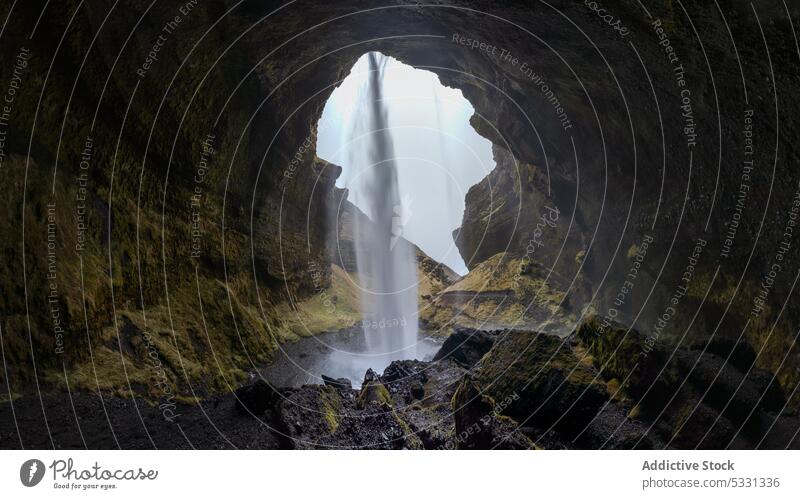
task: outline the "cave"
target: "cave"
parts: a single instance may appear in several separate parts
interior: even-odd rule
[[[292,2],[211,2],[182,13],[179,1],[146,6],[123,0],[111,11],[65,3],[27,2],[14,8],[3,49],[2,80],[17,82],[11,116],[2,117],[2,171],[8,184],[3,231],[20,236],[5,240],[2,330],[2,447],[202,448],[796,448],[800,360],[795,342],[800,316],[793,297],[798,245],[793,240],[797,206],[796,86],[800,59],[791,22],[799,8],[778,2],[675,5],[671,2],[615,2],[613,26],[582,2]],[[451,243],[459,258],[413,251],[419,287],[417,324],[436,348],[345,376],[320,369],[296,380],[286,369],[305,369],[313,356],[358,342],[363,299],[351,276],[358,268],[352,228],[363,214],[347,199],[354,189],[345,159],[336,159],[322,129],[327,105],[365,54],[379,53],[463,96],[472,111],[468,131],[486,143],[492,163],[457,193],[463,209],[440,236]],[[473,424],[483,424],[483,432],[458,437]]]

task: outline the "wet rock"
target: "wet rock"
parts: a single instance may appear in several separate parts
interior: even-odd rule
[[[596,370],[582,361],[574,354],[567,341],[555,336],[521,331],[510,331],[497,340],[493,348],[476,367],[474,379],[484,394],[490,396],[502,409],[502,414],[512,417],[520,424],[537,426],[545,430],[554,429],[566,438],[570,438],[580,433],[608,399],[605,383],[600,380]]]
[[[419,437],[415,433],[394,411],[387,411],[377,406],[371,406],[362,411],[357,411],[354,415],[349,414],[342,418],[340,426],[336,432],[330,436],[323,437],[317,444],[326,447],[356,449],[422,449],[423,447]]]
[[[278,418],[279,428],[284,437],[284,447],[297,449],[310,448],[316,448],[316,443],[322,438],[333,435],[338,429],[342,419],[346,412],[346,402],[334,387],[318,385],[307,385],[299,389],[294,390],[278,403]]]
[[[690,347],[691,350],[702,351],[717,355],[719,357],[727,359],[730,364],[736,367],[741,371],[745,372],[755,364],[757,357],[755,352],[752,347],[743,339],[737,340],[719,336],[715,336],[705,341],[697,342]]]
[[[779,411],[786,402],[775,381],[771,384],[772,376],[757,368],[753,369],[746,375],[722,358],[710,353],[690,352],[685,362],[688,379],[701,393],[707,392],[703,402],[722,412],[736,424],[743,424],[751,413],[763,407]]]
[[[773,374],[753,366],[757,358],[747,342],[719,338],[696,343],[687,348],[675,347],[664,342],[652,343],[643,335],[620,324],[594,317],[583,323],[575,334],[577,341],[590,353],[596,366],[602,366],[605,379],[627,380],[621,387],[622,391],[635,402],[637,412],[644,421],[650,421],[662,439],[679,448],[723,448],[750,440],[757,441],[768,432],[774,418],[768,416],[767,411],[780,411],[787,402]]]
[[[738,426],[708,405],[691,398],[683,402],[674,410],[670,411],[669,417],[675,414],[675,418],[670,418],[670,425],[673,430],[670,440],[670,446],[683,449],[689,448],[712,449],[725,449],[734,443],[734,436],[741,439],[743,435],[737,435]]]
[[[496,338],[496,334],[469,328],[457,328],[455,332],[448,337],[441,348],[434,357],[434,361],[450,358],[466,368],[470,368],[476,364],[492,347]]]
[[[460,449],[529,449],[534,447],[533,443],[520,431],[516,423],[511,419],[500,414],[502,409],[489,397],[483,395],[468,373],[457,388],[453,397],[453,405],[455,428],[455,448]]]
[[[381,378],[393,392],[394,412],[420,440],[423,448],[430,449],[454,448],[454,428],[452,403],[452,397],[465,371],[461,366],[449,359],[436,362],[426,362],[414,360],[394,361],[385,371]]]
[[[422,442],[412,429],[386,403],[371,403],[359,408],[355,401],[341,396],[338,390],[331,386],[307,385],[293,391],[279,404],[278,427],[283,436],[282,447],[294,449],[419,449],[423,447]],[[376,379],[371,377],[369,383],[380,383]]]
[[[330,386],[342,392],[348,392],[353,389],[352,384],[350,380],[346,378],[332,378],[323,374],[322,373],[321,378],[326,386]]]
[[[385,369],[381,379],[385,384],[390,385],[409,381],[413,378],[418,380],[424,384],[427,380],[426,372],[427,364],[420,361],[412,360],[406,361],[394,361]]]
[[[670,395],[679,384],[682,377],[680,364],[670,361],[684,354],[683,352],[665,348],[663,343],[648,342],[646,336],[615,321],[607,321],[595,315],[584,321],[576,331],[577,340],[589,353],[595,366],[602,369],[604,379],[617,379],[624,383],[623,388],[626,394],[645,408],[657,414],[668,403]]]
[[[664,443],[657,433],[650,430],[650,423],[630,417],[626,408],[615,403],[611,402],[604,406],[585,428],[571,443],[571,448],[596,449],[643,449],[664,448]]]
[[[364,379],[362,385],[362,386],[372,382],[379,382],[381,381],[380,377],[373,369],[369,368],[365,373]]]

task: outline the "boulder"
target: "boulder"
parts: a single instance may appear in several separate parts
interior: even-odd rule
[[[680,448],[700,446],[706,448],[722,448],[748,440],[758,441],[769,429],[774,419],[767,412],[778,412],[785,406],[786,400],[779,384],[768,371],[755,367],[757,355],[746,341],[718,337],[696,342],[686,347],[674,346],[664,340],[653,342],[643,334],[618,323],[593,317],[581,324],[574,339],[591,354],[595,366],[601,369],[605,379],[627,380],[622,387],[624,394],[635,402],[636,412],[645,420],[654,421],[662,439]]]
[[[465,370],[454,361],[447,359],[439,362],[429,362],[414,360],[395,361],[386,368],[381,378],[392,396],[394,412],[420,440],[423,447],[427,449],[435,449],[454,448],[454,432],[452,398]]]
[[[324,385],[333,387],[341,392],[348,392],[353,389],[352,384],[350,380],[346,378],[333,378],[322,374],[321,378],[324,384]]]
[[[377,374],[372,369],[368,369],[365,376],[361,389],[356,400],[357,409],[364,409],[370,406],[375,405],[379,406],[383,405],[392,406],[392,399],[390,393]]]
[[[512,419],[500,414],[501,408],[490,397],[483,395],[469,374],[466,374],[457,388],[452,400],[455,425],[455,449],[529,449],[534,447],[533,443],[520,431],[517,425]]]
[[[425,395],[425,390],[424,385],[420,382],[414,382],[410,387],[410,393],[413,399],[418,400],[422,400]]]
[[[279,428],[285,440],[284,447],[295,449],[316,448],[316,443],[323,438],[331,436],[337,431],[346,412],[345,402],[336,389],[330,386],[314,385],[306,385],[289,393],[287,397],[281,400],[277,407]]]
[[[550,335],[512,330],[498,338],[493,348],[476,366],[475,379],[483,394],[488,395],[501,409],[501,413],[515,419],[519,424],[538,427],[543,430],[554,429],[567,438],[579,434],[598,412],[608,397],[605,383],[600,380],[596,370],[576,356],[566,340]]]
[[[405,360],[401,361],[393,361],[390,365],[385,368],[383,374],[380,378],[386,385],[390,385],[402,383],[417,379],[423,383],[427,382],[426,368],[429,368],[424,362],[415,360]]]
[[[575,334],[577,340],[590,354],[595,367],[600,369],[604,380],[615,379],[625,383],[622,387],[626,395],[641,405],[643,410],[655,414],[661,411],[667,403],[682,379],[682,368],[678,359],[685,355],[685,350],[668,349],[662,343],[649,341],[647,337],[635,329],[628,328],[620,323],[605,320],[598,316],[593,316],[584,321],[578,328]]]
[[[496,339],[497,335],[489,332],[467,328],[457,328],[445,341],[443,345],[434,357],[434,361],[442,360],[448,358],[452,359],[465,368],[471,368],[491,349]]]

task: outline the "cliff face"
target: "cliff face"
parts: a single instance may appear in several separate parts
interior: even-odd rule
[[[799,317],[790,295],[790,271],[780,272],[765,294],[762,284],[782,246],[785,262],[797,262],[797,243],[783,240],[797,188],[795,129],[798,55],[781,2],[767,2],[753,11],[747,2],[732,2],[724,18],[713,4],[693,6],[690,17],[667,2],[643,10],[636,1],[616,4],[613,9],[632,35],[623,38],[580,2],[543,3],[462,1],[421,8],[400,2],[249,2],[235,6],[213,1],[189,9],[184,2],[159,2],[150,7],[124,0],[112,11],[71,1],[49,3],[37,24],[44,1],[16,5],[2,39],[3,60],[26,63],[2,66],[0,81],[17,85],[3,149],[3,230],[2,335],[12,393],[28,392],[36,375],[47,385],[66,387],[65,369],[72,387],[165,395],[162,385],[184,395],[226,389],[288,337],[285,318],[331,285],[326,218],[338,169],[314,157],[314,131],[327,96],[361,54],[374,49],[438,74],[443,83],[461,89],[476,109],[472,125],[494,143],[498,169],[469,193],[458,246],[472,270],[501,253],[562,275],[568,300],[636,323],[651,332],[678,288],[684,290],[658,341],[702,340],[712,334],[743,336],[758,353],[755,363],[777,374],[783,389],[790,393],[799,378],[793,340]],[[638,261],[635,289],[620,305],[614,302]],[[742,175],[745,155],[757,165],[746,181]],[[747,183],[744,210],[736,210],[742,182]],[[750,151],[744,131],[748,126],[756,141]],[[558,223],[541,222],[558,208]],[[166,377],[167,385],[154,384],[153,375]],[[691,260],[691,278],[680,287]]]

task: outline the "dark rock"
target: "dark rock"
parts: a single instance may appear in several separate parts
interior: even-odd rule
[[[393,411],[384,404],[368,404],[358,409],[356,402],[348,398],[341,397],[337,389],[330,386],[314,385],[307,385],[294,391],[278,405],[278,426],[284,437],[281,447],[295,449],[315,449],[324,448],[347,449],[421,449],[423,445],[412,429]],[[371,378],[369,384],[377,383],[376,378]]]
[[[417,382],[411,385],[410,392],[413,398],[419,400],[423,399],[425,395],[425,390],[424,386],[421,382]]]
[[[778,383],[770,373],[753,366],[757,357],[746,342],[720,338],[695,344],[688,348],[676,348],[663,342],[654,344],[636,330],[629,330],[623,325],[593,317],[583,323],[576,333],[577,342],[589,351],[596,366],[602,366],[606,379],[628,380],[621,388],[623,392],[635,402],[643,420],[655,420],[654,426],[661,434],[661,438],[680,448],[700,446],[706,448],[721,448],[751,439],[756,441],[768,431],[773,418],[767,417],[765,411],[781,411],[786,401]]]
[[[388,385],[409,380],[413,377],[424,383],[427,381],[426,369],[427,365],[419,361],[394,361],[385,369],[381,379],[384,383]]]
[[[629,417],[627,409],[615,403],[611,402],[606,404],[572,443],[574,448],[597,449],[647,449],[664,448],[664,443],[656,431],[649,431],[650,423]]]
[[[339,426],[345,410],[345,402],[336,389],[330,386],[314,385],[307,385],[292,392],[278,404],[279,427],[285,438],[284,446],[297,449],[310,448],[315,448],[317,440],[335,433]]]
[[[371,382],[379,382],[381,381],[380,377],[373,369],[369,368],[366,372],[362,384],[362,386],[367,384]]]
[[[756,405],[762,393],[766,393],[766,386],[759,382],[758,376],[746,377],[737,369],[718,356],[708,353],[693,352],[686,361],[686,372],[689,380],[701,394],[706,392],[703,402],[720,411],[725,411],[725,415],[737,424],[742,424],[751,412],[756,409]]]
[[[728,419],[706,404],[698,403],[698,399],[688,399],[672,412],[678,416],[671,423],[674,432],[671,436],[671,446],[683,449],[691,448],[710,449],[726,449],[731,445],[739,427]]]
[[[511,419],[500,414],[502,407],[498,407],[492,399],[482,394],[480,390],[467,373],[454,393],[453,400],[453,406],[455,425],[455,447],[459,449],[529,449],[534,447],[532,442],[520,431],[516,423]]]
[[[269,408],[273,407],[279,399],[280,395],[270,384],[263,380],[257,380],[254,383],[241,387],[235,391],[235,395],[237,403],[237,408],[244,413],[250,413],[257,415],[264,413]]]
[[[716,336],[704,342],[699,342],[691,346],[690,349],[711,353],[723,358],[727,359],[730,364],[736,367],[741,371],[745,372],[755,364],[757,356],[752,347],[744,339],[736,340],[729,338]]]
[[[554,429],[568,438],[578,435],[597,413],[608,398],[606,387],[598,378],[596,370],[582,362],[572,351],[567,340],[544,334],[515,331],[510,331],[498,339],[492,349],[475,368],[475,380],[484,394],[490,396],[502,409],[502,414],[510,416],[523,425],[532,425],[545,429]]]
[[[758,407],[766,411],[780,412],[785,409],[787,401],[784,393],[776,376],[763,369],[753,368],[747,375],[747,381],[755,386],[755,389],[760,395],[761,400]],[[755,404],[757,401],[750,401],[749,404]]]
[[[668,402],[670,397],[682,379],[682,368],[678,361],[685,352],[665,348],[663,344],[650,342],[640,332],[613,321],[606,321],[602,317],[594,316],[584,321],[575,332],[579,342],[591,355],[595,367],[602,368],[602,374],[605,379],[616,379],[624,383],[623,389],[627,395],[640,404],[644,410],[657,414]]]
[[[346,378],[337,378],[335,379],[323,374],[322,373],[321,378],[326,386],[330,386],[337,389],[341,392],[345,391],[349,391],[353,389],[352,384],[350,380]]]
[[[434,357],[434,361],[450,358],[464,367],[469,368],[473,367],[492,347],[496,339],[496,335],[484,331],[467,328],[457,328],[455,332],[448,337],[441,348]]]
[[[381,378],[391,390],[394,403],[394,412],[420,440],[423,447],[429,449],[454,448],[454,433],[452,397],[465,371],[462,367],[450,359],[437,362],[426,362],[414,360],[394,361],[385,371]]]

